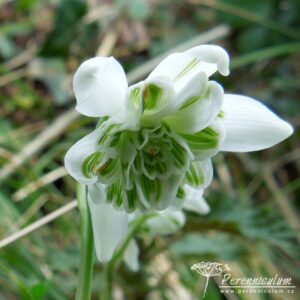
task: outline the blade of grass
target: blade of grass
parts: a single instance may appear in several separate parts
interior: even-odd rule
[[[242,9],[239,7],[225,3],[220,1],[210,0],[190,0],[189,3],[196,4],[206,6],[219,11],[227,13],[260,25],[266,28],[284,35],[293,39],[299,40],[300,36],[299,31],[279,23],[277,23],[263,16],[258,15],[247,10]]]
[[[247,65],[253,63],[258,62],[265,59],[270,59],[278,56],[287,55],[293,53],[299,52],[300,48],[300,44],[299,42],[297,43],[292,43],[276,46],[258,50],[244,55],[239,57],[232,60],[231,65],[231,69],[236,69]]]
[[[286,195],[281,189],[269,169],[267,169],[264,173],[263,177],[266,184],[271,193],[273,198],[276,202],[282,213],[289,224],[291,228],[295,230],[298,243],[300,243],[300,223],[297,215],[289,200],[289,199]]]
[[[13,200],[17,202],[22,200],[28,196],[29,194],[34,192],[45,185],[46,185],[63,177],[68,174],[65,168],[66,167],[60,167],[44,175],[37,180],[32,182],[12,195]]]
[[[14,242],[34,231],[47,224],[59,217],[70,211],[76,207],[77,207],[77,203],[75,199],[69,203],[65,205],[51,213],[42,218],[17,232],[0,241],[0,249],[5,247]]]

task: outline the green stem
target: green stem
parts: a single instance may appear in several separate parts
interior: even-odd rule
[[[118,263],[121,261],[128,246],[131,240],[132,240],[142,224],[148,219],[157,215],[156,213],[151,213],[153,214],[142,215],[136,219],[135,220],[131,225],[128,232],[126,237],[120,245],[116,250],[112,258],[107,264],[105,270],[105,295],[104,299],[107,300],[113,300],[113,280],[114,272]]]
[[[80,215],[80,237],[81,241],[80,252],[80,263],[78,281],[77,289],[76,294],[76,300],[90,300],[91,296],[92,277],[93,267],[93,234],[92,229],[90,212],[88,207],[87,198],[87,189],[85,185],[77,184],[77,198]]]

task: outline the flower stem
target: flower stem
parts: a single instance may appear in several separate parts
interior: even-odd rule
[[[126,250],[131,240],[132,240],[142,224],[148,219],[157,215],[156,213],[151,213],[153,214],[148,214],[142,215],[139,217],[135,219],[135,220],[131,225],[129,229],[126,237],[120,245],[116,250],[112,258],[107,264],[105,270],[105,295],[104,299],[107,300],[113,300],[113,282],[114,272],[118,263],[120,262],[123,257]]]
[[[87,189],[85,185],[77,184],[77,198],[80,215],[80,237],[81,241],[80,252],[80,263],[78,281],[77,289],[76,294],[76,300],[90,300],[91,294],[92,277],[93,267],[93,236],[92,229],[90,212],[88,207],[87,198]]]

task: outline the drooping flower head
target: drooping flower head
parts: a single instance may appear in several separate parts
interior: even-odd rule
[[[145,80],[128,87],[126,76],[120,64],[113,58],[96,57],[85,61],[78,69],[74,77],[73,85],[77,103],[76,109],[84,115],[100,118],[97,128],[90,134],[71,147],[65,158],[65,164],[68,171],[76,180],[89,186],[90,207],[94,207],[92,214],[93,225],[101,215],[102,228],[112,226],[117,230],[110,251],[111,253],[126,231],[127,213],[157,211],[182,207],[199,209],[202,193],[212,179],[212,167],[210,158],[221,150],[230,151],[253,151],[270,147],[288,137],[292,132],[291,126],[273,113],[258,101],[242,96],[225,94],[221,85],[209,78],[216,72],[227,77],[229,73],[229,56],[223,48],[210,45],[202,45],[181,53],[171,54],[158,65]],[[99,255],[104,261],[112,255],[109,253],[99,246]],[[99,207],[99,212],[95,213],[95,207]]]

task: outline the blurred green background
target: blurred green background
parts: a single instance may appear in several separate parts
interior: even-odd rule
[[[72,201],[75,196],[75,182],[63,169],[63,157],[69,147],[95,127],[95,119],[77,116],[73,109],[75,101],[71,86],[73,73],[83,60],[96,55],[113,55],[119,59],[133,82],[142,78],[154,67],[152,59],[188,41],[193,44],[197,41],[222,45],[228,50],[232,58],[231,75],[226,78],[217,77],[228,92],[240,93],[261,100],[294,126],[295,134],[286,141],[268,150],[249,154],[219,154],[214,158],[215,174],[213,182],[205,194],[212,211],[209,215],[200,217],[189,212],[186,225],[177,235],[152,239],[145,237],[138,239],[141,249],[140,261],[141,267],[139,273],[132,273],[122,264],[115,279],[116,299],[201,299],[206,279],[189,269],[197,261],[217,261],[229,264],[232,275],[240,277],[278,276],[291,277],[293,284],[300,286],[299,224],[300,162],[299,126],[300,120],[300,0],[204,0],[175,1],[141,0],[86,0],[47,0],[1,0],[0,6],[0,239],[4,238]],[[74,209],[54,221],[0,250],[0,299],[61,300],[74,299],[79,262],[79,213]],[[299,299],[299,288],[295,295],[277,294],[220,294],[218,286],[218,278],[211,278],[205,299],[258,299]],[[95,263],[93,299],[101,299],[102,265]]]

